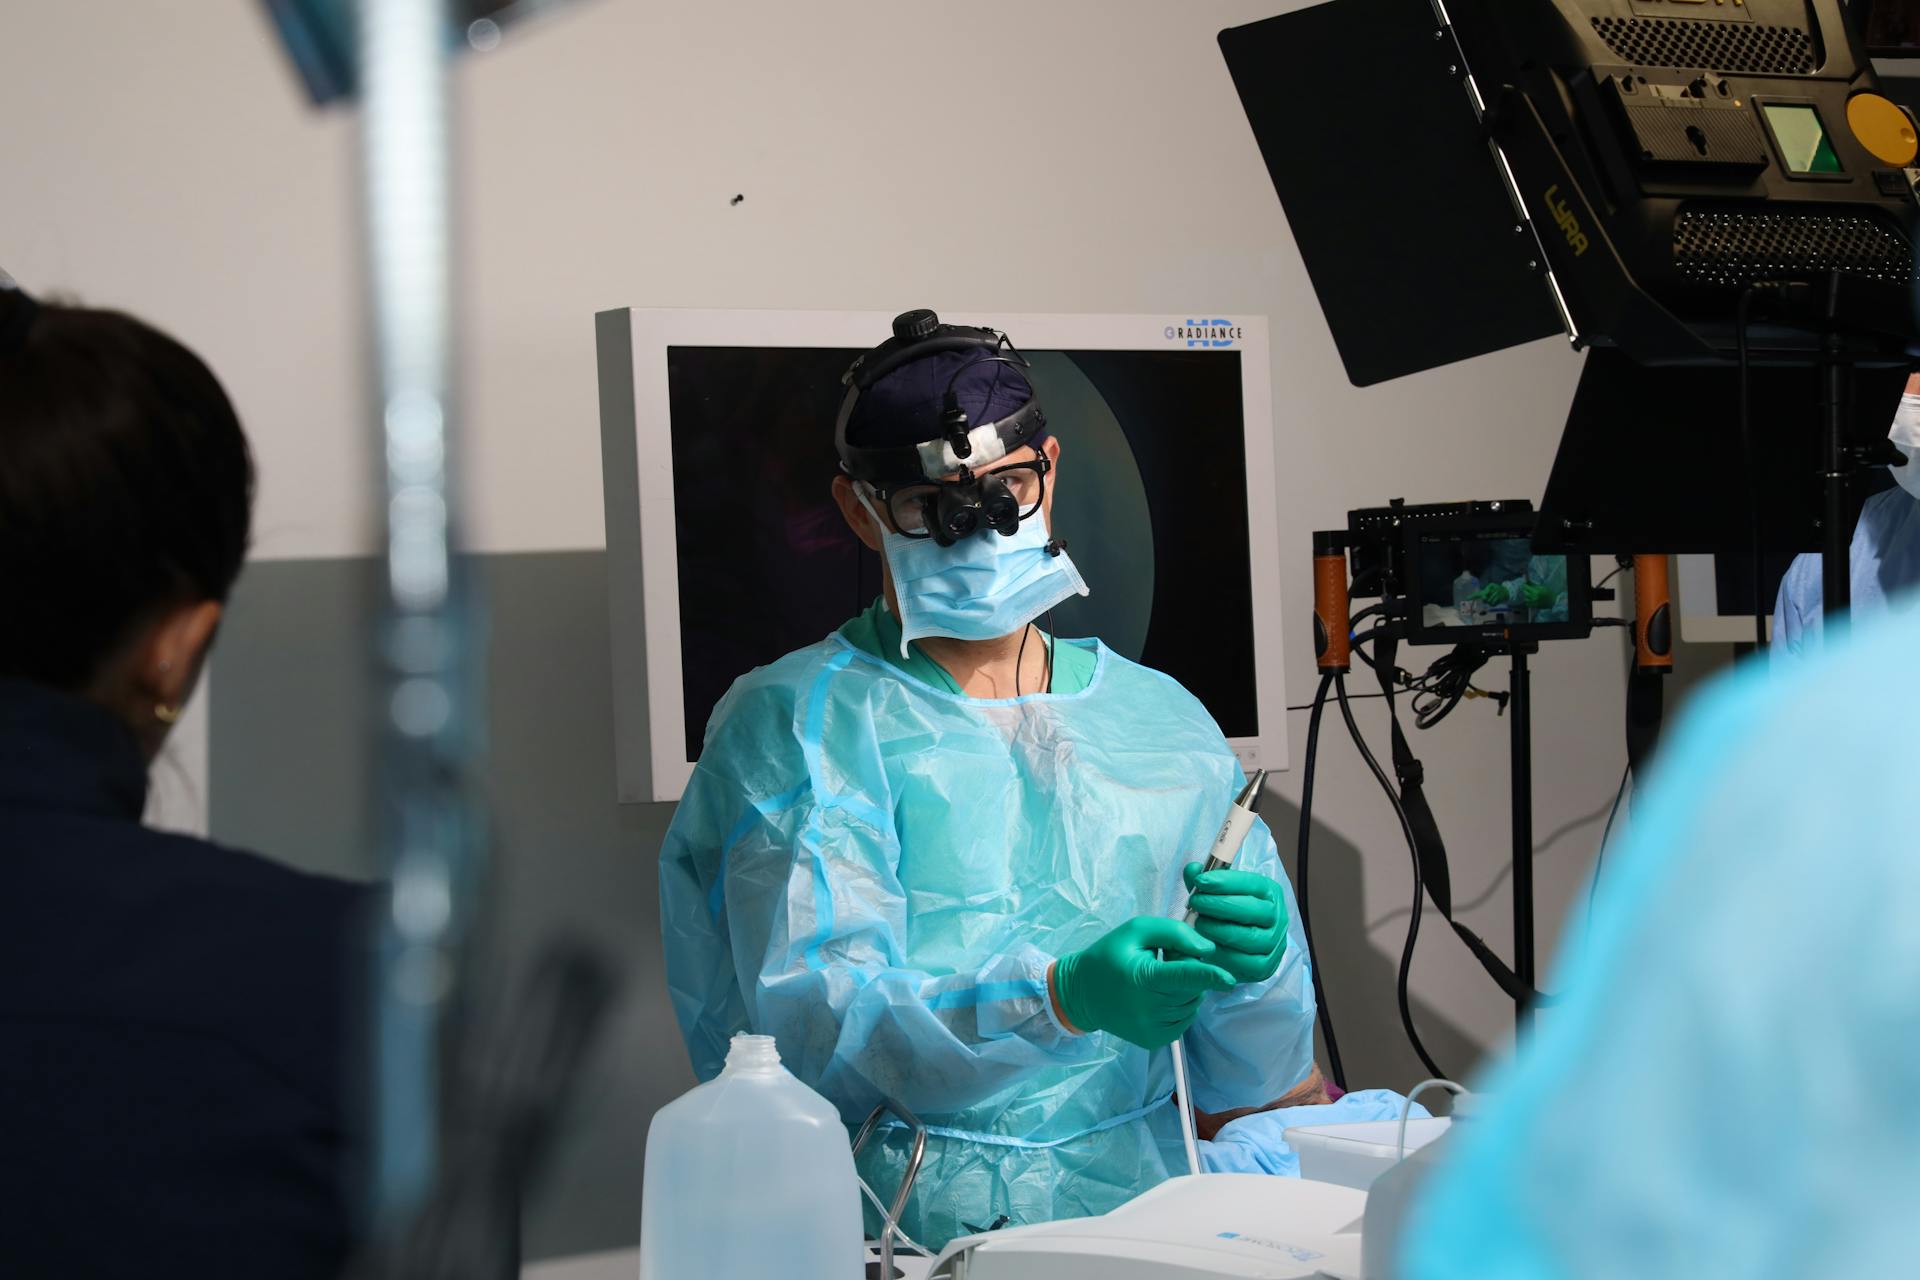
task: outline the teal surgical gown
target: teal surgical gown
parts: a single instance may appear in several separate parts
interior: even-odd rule
[[[1562,555],[1529,557],[1524,573],[1505,582],[1510,603],[1507,610],[1525,613],[1525,621],[1536,623],[1565,622],[1569,620],[1569,585],[1567,559]],[[1551,602],[1538,608],[1524,609],[1520,604],[1523,588],[1529,585],[1546,588],[1553,596]]]
[[[1863,506],[1850,546],[1850,617],[1858,622],[1889,612],[1910,589],[1920,585],[1920,501],[1898,487],[1871,496]],[[1795,559],[1783,579],[1775,602],[1773,642],[1768,653],[1775,667],[1787,666],[1818,650],[1822,632],[1823,604],[1823,575],[1820,555],[1804,553]]]
[[[1105,1033],[1071,1035],[1055,1018],[1046,983],[1050,964],[1137,914],[1167,915],[1184,900],[1183,864],[1205,856],[1243,775],[1214,721],[1179,684],[1092,641],[1076,641],[1091,676],[1078,691],[979,701],[933,686],[835,635],[742,677],[720,703],[661,854],[662,920],[670,994],[698,1076],[712,1078],[735,1031],[775,1035],[783,1062],[856,1124],[887,1098],[915,1112],[933,1134],[903,1226],[929,1248],[1004,1218],[1016,1224],[1106,1212],[1159,1182],[1179,1159],[1169,1051],[1148,1052]],[[1195,1103],[1212,1112],[1268,1104],[1310,1075],[1314,1008],[1307,957],[1289,887],[1290,943],[1273,978],[1209,996],[1186,1038]],[[900,1178],[907,1141],[891,1129],[860,1160],[866,1180],[889,1199]],[[1257,823],[1236,864],[1286,882],[1269,832]]]
[[[1488,1081],[1481,1116],[1458,1127],[1455,1150],[1414,1208],[1399,1273],[1414,1280],[1531,1280],[1536,1277],[1740,1277],[1744,1280],[1915,1275],[1914,1219],[1920,1195],[1920,840],[1916,832],[1914,759],[1920,744],[1920,684],[1910,678],[1920,646],[1920,614],[1853,628],[1850,640],[1786,675],[1751,669],[1702,694],[1659,760],[1634,810],[1623,846],[1606,864],[1588,937],[1573,937],[1550,988],[1567,994],[1563,1005],[1541,1011],[1536,1041]]]

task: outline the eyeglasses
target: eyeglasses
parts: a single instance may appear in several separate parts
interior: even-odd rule
[[[908,538],[934,538],[944,547],[972,534],[983,526],[1009,533],[1021,522],[1035,514],[1043,503],[1050,460],[1042,457],[980,473],[965,473],[958,480],[918,482],[876,492],[885,502],[894,528]]]

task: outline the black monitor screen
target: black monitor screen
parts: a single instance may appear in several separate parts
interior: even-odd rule
[[[1057,608],[1052,625],[1063,637],[1097,636],[1119,653],[1172,675],[1201,700],[1229,738],[1258,736],[1241,367],[1238,351],[1027,351],[1051,431],[1062,444],[1052,518],[1092,591]],[[839,378],[858,351],[826,348],[673,346],[667,349],[688,759],[697,758],[711,709],[737,676],[829,634],[873,601],[882,589],[877,557],[858,543],[832,499],[834,417],[843,391]]]

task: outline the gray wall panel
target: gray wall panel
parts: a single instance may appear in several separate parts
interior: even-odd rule
[[[655,859],[671,808],[615,804],[605,557],[598,552],[483,556],[474,562],[492,614],[488,675],[492,740],[486,778],[498,852],[492,875],[489,970],[518,976],[546,941],[563,932],[592,940],[624,978],[623,999],[602,1036],[539,1193],[527,1207],[524,1245],[529,1259],[632,1245],[637,1239],[645,1132],[652,1111],[693,1084],[662,977]],[[377,866],[366,839],[371,699],[366,619],[378,568],[370,559],[263,562],[249,567],[232,601],[212,683],[211,805],[213,837],[315,870],[364,878]]]
[[[211,661],[208,795],[212,838],[256,851],[305,869],[364,879],[374,876],[377,864],[366,837],[367,790],[371,777],[365,752],[371,721],[367,612],[378,569],[371,559],[256,562],[245,569],[230,602]]]

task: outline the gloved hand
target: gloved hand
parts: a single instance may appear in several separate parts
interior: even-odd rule
[[[1227,869],[1203,872],[1203,864],[1194,861],[1185,867],[1185,880],[1190,892],[1188,906],[1199,913],[1196,931],[1219,947],[1209,958],[1212,963],[1232,974],[1237,983],[1263,982],[1276,972],[1287,945],[1288,914],[1281,885],[1270,877],[1257,873]]]
[[[1520,601],[1525,608],[1534,610],[1550,607],[1556,602],[1557,593],[1547,587],[1530,583],[1523,585],[1520,594]]]
[[[1235,981],[1227,971],[1198,958],[1215,954],[1216,945],[1179,920],[1141,915],[1119,925],[1087,948],[1059,957],[1052,971],[1053,990],[1068,1022],[1082,1031],[1106,1030],[1142,1048],[1155,1049],[1181,1036],[1197,1015],[1203,992],[1231,990]],[[1165,950],[1164,961],[1155,953]]]
[[[1496,606],[1506,603],[1509,598],[1509,592],[1507,587],[1504,583],[1494,582],[1486,585],[1473,597],[1490,606]]]

